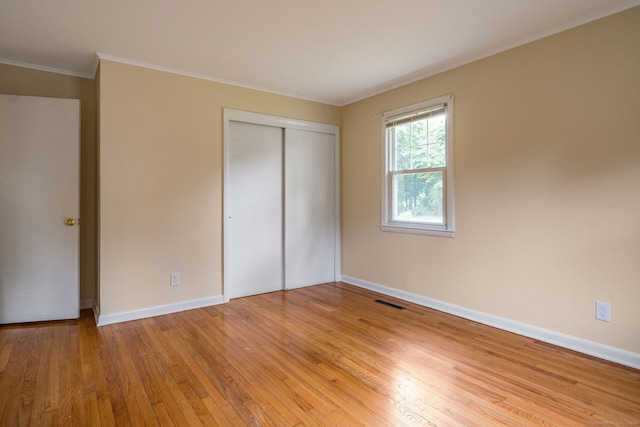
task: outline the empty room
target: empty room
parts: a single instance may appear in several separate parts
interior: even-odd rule
[[[413,426],[640,425],[640,0],[482,0],[370,2],[362,0],[197,2],[0,0],[0,426]]]

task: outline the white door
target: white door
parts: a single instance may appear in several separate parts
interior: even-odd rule
[[[334,281],[335,269],[335,136],[331,134],[293,129],[287,129],[285,136],[285,288],[290,289]]]
[[[283,187],[282,174],[283,161],[282,156],[283,132],[282,128],[241,122],[231,121],[229,125],[230,138],[227,155],[226,211],[227,231],[225,237],[226,243],[225,297],[234,298],[275,291],[283,289],[283,264],[282,191]]]
[[[78,252],[78,224],[66,225],[65,220],[72,224],[79,215],[79,100],[74,100],[8,95],[0,95],[0,323],[10,323],[77,318],[79,313]]]

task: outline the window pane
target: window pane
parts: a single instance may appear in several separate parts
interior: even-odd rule
[[[427,125],[427,119],[417,121],[406,124],[411,127],[411,168],[413,169],[424,168],[428,166]]]
[[[427,129],[428,127],[428,157],[429,159],[427,167],[446,167],[446,115],[443,113],[426,119],[428,122]]]
[[[394,194],[393,209],[393,220],[444,224],[443,199],[443,172],[438,172],[399,174],[393,176],[393,190]]]
[[[446,166],[446,115],[442,113],[419,120],[405,123],[389,128],[389,136],[394,140],[394,170],[424,169],[425,168]]]
[[[398,126],[389,130],[391,136],[395,136],[394,143],[395,159],[394,170],[405,170],[411,168],[410,129],[410,127],[404,126]]]

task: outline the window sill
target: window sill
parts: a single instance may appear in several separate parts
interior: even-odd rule
[[[392,225],[381,225],[380,227],[381,231],[402,233],[409,234],[413,234],[433,236],[441,237],[454,238],[455,230],[447,230],[433,229],[412,227]]]

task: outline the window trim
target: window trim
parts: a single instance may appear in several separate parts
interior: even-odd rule
[[[381,115],[382,153],[382,192],[381,223],[380,227],[381,231],[426,235],[452,238],[455,232],[454,225],[453,159],[453,95],[449,94],[432,99],[386,112]],[[391,220],[392,210],[392,196],[391,181],[393,176],[392,169],[393,154],[391,145],[387,139],[387,121],[396,117],[405,116],[439,106],[445,104],[446,122],[446,155],[447,163],[444,169],[443,186],[444,199],[443,204],[445,225],[405,221],[397,221]]]

